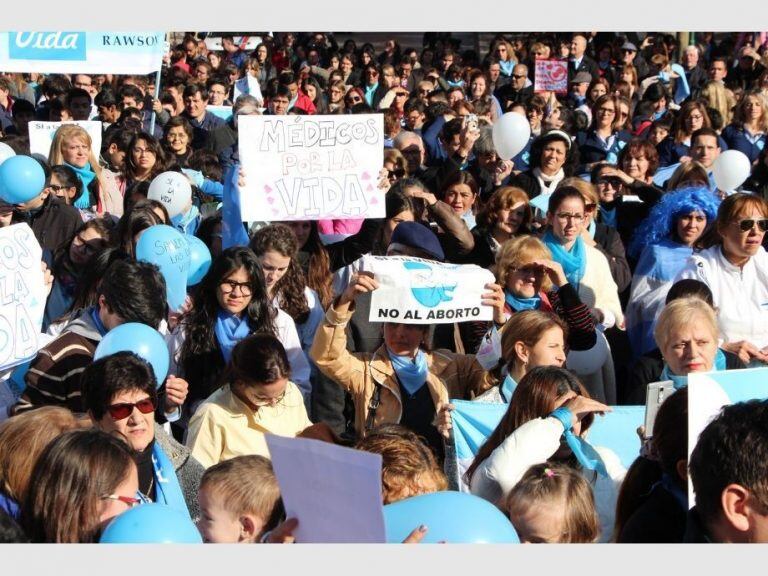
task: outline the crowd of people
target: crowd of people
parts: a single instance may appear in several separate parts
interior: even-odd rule
[[[6,409],[0,425],[0,542],[97,542],[107,523],[133,507],[152,501],[174,507],[196,522],[205,542],[288,542],[300,518],[286,518],[265,435],[318,439],[382,455],[382,504],[464,486],[506,514],[522,542],[768,542],[768,400],[728,405],[705,429],[688,459],[688,374],[768,366],[768,147],[768,41],[765,34],[697,34],[689,46],[679,46],[675,36],[628,33],[497,34],[485,54],[461,47],[449,34],[425,34],[423,47],[402,47],[392,38],[377,50],[362,33],[340,45],[332,33],[266,33],[252,52],[225,35],[219,52],[191,33],[167,53],[158,87],[154,75],[0,74],[0,141],[19,155],[30,155],[29,121],[102,121],[101,153],[94,153],[90,133],[71,122],[58,128],[47,157],[35,156],[45,170],[46,183],[34,199],[16,205],[0,199],[0,228],[26,222],[43,250],[47,299],[42,329],[53,338],[31,361],[19,390],[11,386],[13,368],[1,375]],[[385,150],[379,185],[385,192],[385,218],[245,223],[225,205],[250,176],[238,157],[238,117],[256,115],[382,114]],[[491,307],[493,320],[431,325],[370,322],[371,296],[380,283],[358,265],[364,255],[403,256],[486,268],[495,275],[478,305]],[[206,243],[213,264],[179,311],[168,309],[165,279],[156,266],[136,259],[139,236],[155,225],[169,225]],[[652,430],[640,430],[642,450],[629,469],[606,447],[585,445],[591,424],[615,405],[645,405],[648,385],[669,379],[676,389],[660,407]],[[508,405],[505,414],[462,478],[456,478],[452,399]],[[94,359],[96,348],[110,330],[135,321],[161,332],[169,346],[170,368],[162,382],[149,362],[131,351]],[[147,193],[154,178],[165,171],[181,172],[191,181],[192,199],[176,217]],[[531,139],[512,159],[499,155],[492,126],[511,111],[527,118]],[[751,175],[735,190],[718,190],[712,170],[725,150],[740,150],[751,163]],[[535,64],[541,59],[567,62],[567,93],[537,88]],[[475,355],[486,338],[498,338],[501,355],[490,368]],[[232,116],[225,120],[207,107],[232,106]],[[430,530],[414,518],[413,542]],[[688,502],[689,480],[697,498]]]

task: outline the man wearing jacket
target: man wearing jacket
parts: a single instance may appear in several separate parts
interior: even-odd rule
[[[12,223],[27,223],[32,229],[38,242],[44,250],[48,249],[54,251],[67,241],[71,240],[82,221],[78,210],[54,195],[50,194],[51,189],[47,186],[34,198],[25,203],[15,206]]]

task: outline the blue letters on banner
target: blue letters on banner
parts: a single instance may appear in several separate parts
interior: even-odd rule
[[[68,32],[58,31],[56,32],[10,32],[8,36],[9,40],[9,58],[18,60],[81,61],[86,61],[86,32]]]

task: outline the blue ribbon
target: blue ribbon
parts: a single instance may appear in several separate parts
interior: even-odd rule
[[[596,471],[603,476],[607,477],[608,473],[600,456],[591,445],[581,438],[575,435],[572,430],[572,412],[567,408],[562,406],[549,414],[561,422],[564,428],[563,437],[579,463],[583,467],[589,470]]]
[[[153,447],[152,462],[154,470],[156,500],[158,503],[165,504],[184,512],[189,516],[189,511],[186,504],[180,484],[176,475],[175,469],[171,461],[159,445],[156,440]]]

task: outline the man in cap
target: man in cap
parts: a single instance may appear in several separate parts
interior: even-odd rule
[[[582,71],[575,74],[570,81],[570,89],[568,99],[568,103],[569,107],[576,109],[586,104],[588,88],[593,78],[588,72]]]
[[[650,72],[647,64],[643,58],[638,52],[636,45],[631,42],[627,41],[623,43],[620,49],[620,60],[617,65],[616,74],[616,78],[620,77],[621,70],[626,65],[631,65],[635,67],[638,76],[638,80],[640,80],[647,76]]]

